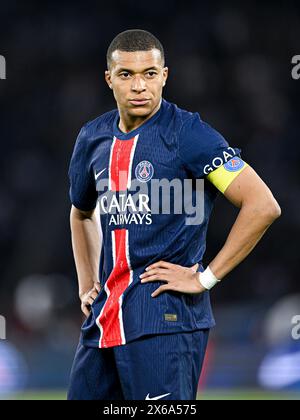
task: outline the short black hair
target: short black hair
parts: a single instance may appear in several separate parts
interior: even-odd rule
[[[139,29],[133,29],[131,30],[127,30],[118,34],[113,40],[110,45],[107,51],[107,65],[108,69],[110,68],[112,59],[112,55],[114,51],[118,50],[127,52],[144,51],[151,51],[154,47],[160,51],[162,59],[164,66],[165,58],[164,49],[161,43],[154,35],[147,31]]]

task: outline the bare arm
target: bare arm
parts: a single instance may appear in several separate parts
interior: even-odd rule
[[[280,216],[281,212],[279,205],[266,185],[251,167],[247,167],[237,176],[224,193],[227,199],[240,209],[239,214],[228,236],[225,244],[221,250],[209,265],[212,272],[220,280],[231,271],[246,258],[256,245],[273,222]],[[187,293],[195,294],[204,292],[206,289],[200,284],[198,274],[194,272],[195,267],[186,268],[164,261],[160,261],[149,266],[147,271],[141,275],[142,283],[160,280],[168,282],[160,287],[151,295],[154,297],[165,291],[172,290]]]
[[[85,212],[78,209],[74,206],[72,206],[70,214],[70,222],[72,238],[72,244],[75,263],[77,272],[79,288],[79,296],[82,302],[82,310],[87,316],[89,313],[89,307],[93,302],[100,290],[99,279],[98,281],[100,251],[101,247],[99,227],[96,218],[95,211]]]
[[[247,257],[260,240],[270,226],[281,214],[280,207],[269,189],[266,185],[251,167],[247,167],[231,184],[224,193],[225,197],[236,206],[240,208],[239,214],[232,228],[224,246],[214,259],[209,265],[210,269],[218,279],[222,279]]]

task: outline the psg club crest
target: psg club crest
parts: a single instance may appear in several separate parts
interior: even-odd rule
[[[232,172],[236,172],[243,168],[245,164],[242,159],[239,158],[239,157],[235,157],[232,159],[224,165],[225,169],[228,171]]]
[[[147,161],[141,161],[137,166],[135,170],[135,174],[136,178],[137,179],[141,182],[146,182],[150,181],[153,177],[154,173],[154,168],[151,162]]]

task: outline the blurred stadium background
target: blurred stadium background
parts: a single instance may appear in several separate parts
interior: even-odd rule
[[[210,399],[300,399],[300,340],[292,340],[292,317],[300,313],[299,264],[300,196],[299,171],[300,165],[299,118],[300,82],[291,78],[291,58],[300,52],[300,12],[297,2],[244,2],[240,3],[189,1],[115,2],[23,2],[15,0],[1,3],[0,52],[7,61],[7,80],[0,80],[0,178],[0,314],[6,318],[7,340],[0,340],[0,399],[64,399],[70,369],[82,320],[77,293],[77,282],[70,241],[68,184],[67,173],[70,156],[76,136],[83,123],[115,107],[111,93],[104,83],[105,55],[109,43],[118,32],[132,27],[153,31],[165,46],[170,77],[164,97],[184,108],[197,112],[227,138],[232,145],[241,147],[245,158],[271,187],[284,213],[251,256],[211,293],[217,325],[212,333],[204,370],[199,389],[199,398]],[[206,263],[216,254],[222,245],[238,211],[220,197],[210,225]]]

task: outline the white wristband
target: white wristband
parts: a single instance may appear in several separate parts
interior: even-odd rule
[[[212,272],[208,266],[205,271],[201,273],[199,271],[199,281],[200,283],[205,289],[210,290],[219,282],[221,281],[219,280],[218,280]]]

